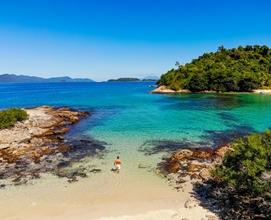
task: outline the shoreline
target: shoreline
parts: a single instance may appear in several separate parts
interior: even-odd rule
[[[80,139],[67,139],[65,135],[69,132],[73,125],[77,123],[82,119],[87,117],[90,113],[72,110],[68,108],[58,108],[46,106],[35,107],[37,108],[23,109],[27,112],[28,118],[22,122],[18,122],[11,128],[0,130],[0,166],[1,188],[10,185],[16,185],[27,184],[30,180],[39,178],[42,173],[52,173],[57,176],[67,178],[69,182],[77,181],[77,177],[85,177],[86,173],[82,170],[66,170],[66,168],[81,157],[92,154],[93,155],[98,151],[102,151],[104,148],[101,143],[95,142],[94,140]],[[80,149],[80,145],[84,145],[86,149]]]
[[[86,170],[83,164],[79,164],[78,168],[67,169],[72,162],[70,156],[76,143],[65,140],[65,135],[74,124],[87,117],[87,113],[78,112],[67,108],[56,108],[43,106],[26,110],[29,116],[27,120],[15,124],[15,126],[9,129],[0,130],[0,148],[0,157],[6,157],[0,162],[1,182],[0,196],[6,198],[0,202],[0,207],[6,207],[4,212],[0,213],[0,218],[4,219],[11,216],[15,218],[20,215],[20,219],[81,219],[142,219],[155,220],[161,216],[165,219],[178,219],[187,218],[191,220],[200,218],[205,219],[216,219],[214,214],[200,205],[193,196],[192,186],[189,182],[182,190],[176,190],[164,179],[149,171],[147,167],[135,167],[135,171],[147,179],[152,178],[151,182],[142,180],[136,176],[127,176],[130,172],[125,173],[125,168],[118,177],[108,169],[110,165],[103,165],[102,170],[108,170],[97,175],[90,170],[101,170],[89,164],[90,169]],[[95,149],[89,153],[97,154],[96,150],[103,152],[103,145],[96,146],[96,142],[87,142],[84,139],[81,147]],[[10,182],[2,182],[6,178]],[[106,206],[107,214],[103,213]],[[98,163],[103,163],[103,160]]]
[[[271,89],[259,89],[253,90],[250,92],[222,92],[210,91],[192,92],[189,90],[185,89],[177,90],[177,91],[167,88],[164,86],[160,86],[149,92],[152,94],[174,94],[172,95],[179,94],[266,94],[271,95]]]

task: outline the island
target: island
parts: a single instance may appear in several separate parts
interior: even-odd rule
[[[192,60],[191,62],[184,65],[177,64],[177,68],[169,70],[167,73],[163,74],[157,82],[158,88],[153,91],[153,93],[178,93],[201,92],[209,93],[216,92],[257,92],[259,93],[266,92],[270,93],[271,85],[271,49],[267,46],[253,45],[255,46],[249,46],[227,49],[222,46],[215,52],[205,53],[197,58]]]
[[[57,77],[45,78],[33,76],[24,75],[8,74],[4,74],[0,75],[0,83],[53,83],[76,82],[94,82],[93,80],[86,78],[71,78],[66,76],[62,77]]]
[[[115,79],[110,79],[106,82],[156,82],[159,78],[155,76],[148,76],[142,79],[130,77],[127,77]]]
[[[108,82],[140,82],[140,79],[138,78],[126,77],[122,77],[124,78],[113,79],[109,79]]]

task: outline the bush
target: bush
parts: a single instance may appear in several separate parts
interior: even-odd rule
[[[26,119],[27,119],[27,115],[26,111],[19,109],[12,108],[12,109],[5,110],[0,112],[0,129],[3,129],[11,127],[18,121],[22,121]]]
[[[236,191],[250,194],[254,196],[270,195],[271,191],[271,184],[270,177],[267,179],[263,177],[263,173],[271,175],[271,132],[270,130],[262,134],[256,134],[250,135],[244,138],[239,139],[232,144],[233,151],[228,153],[223,159],[223,163],[216,168],[213,173],[214,176],[224,182],[229,186],[234,188]]]

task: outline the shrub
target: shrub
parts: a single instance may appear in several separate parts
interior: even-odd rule
[[[17,121],[22,121],[26,119],[27,118],[27,114],[26,111],[19,109],[12,108],[12,109],[5,110],[0,112],[0,129],[8,128],[13,126]]]
[[[233,151],[228,153],[223,159],[223,163],[216,168],[213,173],[214,176],[224,182],[229,186],[234,188],[239,192],[245,192],[251,194],[255,196],[267,194],[271,194],[271,183],[270,179],[263,179],[263,173],[268,173],[270,176],[271,168],[271,132],[270,130],[262,134],[253,134],[243,138],[239,139],[232,144]]]

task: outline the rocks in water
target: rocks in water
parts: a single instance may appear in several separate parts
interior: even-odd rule
[[[151,167],[151,166],[140,163],[139,165],[138,163],[138,168],[141,169],[146,169]]]
[[[88,172],[97,173],[98,173],[102,171],[103,170],[95,168],[93,169],[92,169]]]
[[[79,168],[60,168],[62,169],[57,169],[55,170],[55,174],[59,177],[64,177],[73,182],[77,180],[77,177],[81,177],[83,178],[87,177],[87,174],[85,169]]]
[[[192,151],[188,149],[183,149],[179,151],[178,151],[172,155],[172,158],[174,158],[174,160],[183,160],[183,159],[191,157],[193,155],[193,151]]]
[[[87,156],[94,156],[103,152],[105,143],[88,138],[66,139],[65,134],[70,130],[70,126],[78,121],[82,118],[88,115],[88,113],[75,111],[67,108],[54,108],[46,106],[30,109],[26,109],[28,115],[28,119],[22,122],[16,123],[14,127],[0,130],[0,179],[12,179],[12,184],[17,185],[26,183],[29,179],[35,179],[40,177],[40,173],[47,172],[52,172],[61,177],[66,177],[74,182],[76,177],[87,177],[86,173],[80,170],[66,171],[60,170]]]

